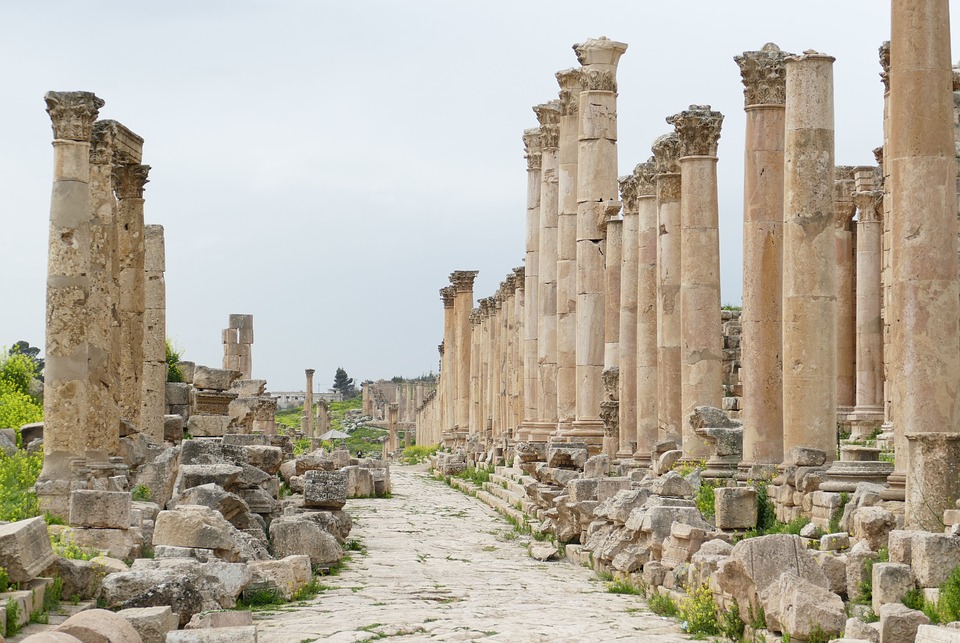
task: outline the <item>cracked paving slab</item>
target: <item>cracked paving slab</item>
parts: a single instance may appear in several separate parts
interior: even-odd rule
[[[517,537],[513,527],[489,507],[433,478],[421,466],[392,468],[393,498],[349,500],[346,508],[355,520],[350,538],[359,540],[367,549],[363,552],[350,552],[352,559],[338,576],[320,579],[329,588],[310,601],[273,611],[255,613],[261,643],[302,643],[306,641],[356,642],[398,637],[405,641],[454,641],[569,642],[630,640],[651,643],[670,643],[687,640],[676,622],[653,614],[639,596],[611,594],[591,570],[566,561],[543,563],[528,557],[526,536]]]

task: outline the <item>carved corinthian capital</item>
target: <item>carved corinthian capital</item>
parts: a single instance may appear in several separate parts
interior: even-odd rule
[[[638,197],[655,196],[656,192],[656,178],[657,172],[654,157],[651,157],[648,161],[638,164],[635,168],[633,173],[636,183]]]
[[[472,291],[475,279],[479,271],[455,271],[450,274],[449,278],[452,286],[455,288],[457,292],[468,292]]]
[[[781,51],[775,43],[767,43],[758,51],[748,51],[733,58],[740,68],[744,90],[745,105],[783,105],[785,101],[785,77],[784,58],[790,54]]]
[[[118,199],[137,198],[143,198],[143,193],[145,185],[148,181],[148,177],[150,166],[139,164],[132,164],[128,165],[115,166],[113,171],[114,183]]]
[[[523,134],[523,141],[528,170],[541,169],[541,142],[540,137],[541,133],[539,128],[526,129]]]
[[[99,120],[93,123],[92,132],[90,154],[90,163],[100,165],[112,164],[114,153],[114,141],[117,133],[115,121],[105,120],[107,121]]]
[[[882,70],[879,75],[884,86],[886,92],[890,92],[890,78],[889,74],[890,68],[890,41],[884,41],[879,48],[879,60]]]
[[[580,69],[574,68],[559,71],[555,74],[560,87],[560,116],[578,115],[580,87]]]
[[[621,198],[624,213],[631,212],[638,212],[638,204],[637,181],[635,175],[631,174],[622,176],[618,178]]]
[[[45,94],[46,110],[52,121],[54,139],[78,141],[90,141],[93,124],[97,117],[100,109],[106,103],[92,92],[77,91],[65,92],[50,91]]]
[[[617,91],[616,78],[617,66],[620,58],[627,48],[627,44],[610,40],[604,36],[598,39],[591,39],[573,46],[575,52],[582,67],[580,81],[581,91]]]
[[[521,266],[512,269],[516,279],[515,278],[516,289],[522,289],[524,285],[525,273],[525,267]]]
[[[673,125],[679,138],[680,157],[693,156],[716,156],[723,118],[720,112],[711,110],[710,105],[691,105],[689,109],[667,118],[667,122]]]
[[[559,143],[559,130],[560,104],[558,99],[532,107],[540,124],[540,145],[542,150],[557,148]]]
[[[659,137],[654,141],[651,148],[656,168],[656,174],[678,174],[680,171],[678,159],[679,159],[679,136],[674,132]]]
[[[853,194],[853,201],[856,207],[858,214],[858,222],[862,223],[877,222],[882,221],[883,211],[883,190],[869,190],[867,191],[858,191]]]
[[[439,289],[439,291],[444,308],[452,308],[454,305],[456,293],[456,288],[452,286],[446,286]]]

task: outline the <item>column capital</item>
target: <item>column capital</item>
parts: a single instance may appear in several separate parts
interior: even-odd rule
[[[504,281],[500,286],[505,289],[505,297],[513,296],[515,289],[515,282],[516,278],[513,273],[509,273],[506,277]]]
[[[679,174],[680,170],[678,161],[680,148],[678,135],[674,132],[660,136],[654,140],[651,149],[656,168],[657,175],[668,174]]]
[[[623,213],[634,213],[638,212],[638,190],[637,179],[634,174],[629,174],[618,178],[621,200],[623,204]]]
[[[667,123],[674,125],[677,134],[679,139],[680,157],[695,156],[716,156],[723,118],[720,112],[711,110],[710,105],[690,105],[689,109],[680,112],[666,119]]]
[[[446,286],[439,289],[439,291],[444,308],[453,308],[456,294],[456,288],[452,286]]]
[[[479,271],[473,271],[459,270],[451,273],[449,277],[451,284],[455,288],[457,292],[472,292],[474,281]]]
[[[478,304],[479,310],[481,317],[489,317],[492,311],[492,297],[486,297],[478,300]]]
[[[616,76],[617,66],[620,58],[627,48],[627,44],[611,40],[605,37],[590,39],[572,46],[582,67],[580,78],[580,91],[598,91],[617,92]]]
[[[105,102],[92,92],[78,91],[59,92],[55,91],[50,91],[45,94],[46,111],[50,115],[55,140],[67,140],[87,142],[91,139],[92,126]]]
[[[540,125],[540,142],[541,150],[554,149],[558,147],[559,143],[559,134],[560,100],[552,100],[552,101],[534,106],[533,109],[536,115]]]
[[[305,373],[307,377],[311,377],[314,375],[315,371],[315,369],[305,369]]]
[[[890,41],[884,41],[878,49],[879,61],[882,69],[879,75],[884,86],[885,92],[890,92],[890,78],[889,74],[890,68]]]
[[[468,316],[468,319],[471,325],[475,325],[480,323],[480,313],[479,308],[472,308]]]
[[[100,165],[113,164],[114,148],[114,141],[117,133],[116,122],[109,120],[98,120],[93,123],[92,128],[90,155],[90,163]]]
[[[525,267],[523,266],[512,268],[515,278],[515,290],[523,289],[524,285],[525,273]]]
[[[523,141],[528,170],[541,169],[541,133],[539,128],[524,129],[523,136]]]
[[[149,165],[135,164],[115,166],[113,171],[114,183],[118,199],[137,198],[143,198],[143,193],[145,185],[148,181],[148,175],[151,168]]]
[[[785,75],[784,60],[789,54],[782,51],[775,43],[767,43],[758,51],[747,51],[733,58],[740,68],[744,90],[744,98],[745,106],[758,105],[783,105],[785,101]]]
[[[560,105],[560,115],[563,116],[577,115],[579,106],[580,80],[580,68],[571,68],[556,72],[555,76],[560,87],[559,99]]]
[[[441,343],[437,345],[438,352],[440,356],[443,356],[445,347],[443,341],[441,341]]]
[[[884,146],[882,145],[873,149],[874,158],[877,162],[879,169],[880,176],[883,177],[884,161],[885,156],[884,153]]]
[[[655,196],[656,192],[656,180],[657,172],[654,157],[650,157],[647,161],[636,165],[634,169],[633,175],[635,179],[637,188],[637,197]]]
[[[858,191],[853,194],[853,201],[856,207],[858,214],[858,223],[881,222],[883,218],[883,190],[866,190],[864,191]]]

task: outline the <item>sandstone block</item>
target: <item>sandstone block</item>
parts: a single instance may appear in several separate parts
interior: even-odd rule
[[[251,465],[260,469],[271,475],[275,475],[279,469],[283,461],[283,453],[281,448],[267,445],[249,445],[241,447],[245,463]]]
[[[846,623],[844,631],[844,636],[849,639],[869,641],[871,643],[880,643],[880,637],[879,624],[875,623],[866,623],[857,618],[849,618]]]
[[[584,478],[602,478],[606,477],[610,469],[610,458],[605,454],[601,454],[588,458],[584,465]]]
[[[311,507],[333,508],[338,509],[345,505],[347,496],[347,475],[339,471],[321,471],[313,470],[306,473],[304,485],[304,506]]]
[[[70,525],[77,527],[128,529],[131,525],[131,506],[132,500],[130,492],[120,492],[89,490],[73,490],[70,496]]]
[[[548,541],[539,541],[533,540],[529,546],[529,555],[536,560],[543,562],[552,560],[556,560],[559,554],[557,547]]]
[[[597,499],[597,493],[598,479],[577,479],[570,482],[566,487],[570,501],[575,503],[585,501]]]
[[[825,551],[816,551],[812,554],[829,581],[828,589],[833,592],[843,597],[847,596],[847,591],[846,562],[840,557],[835,555],[831,552]]]
[[[629,478],[621,477],[608,477],[597,479],[597,501],[601,502],[611,497],[624,490],[628,490],[632,488],[632,483]]]
[[[911,609],[900,603],[889,603],[882,606],[879,613],[880,619],[880,643],[914,643],[917,636],[918,628],[922,625],[929,625],[929,618],[920,611]]]
[[[214,484],[225,489],[233,488],[238,482],[244,471],[242,467],[230,464],[181,464],[175,486],[175,492],[181,494],[190,488],[210,484]]]
[[[522,463],[533,462],[544,462],[547,458],[547,444],[544,442],[518,442],[515,446],[515,453]]]
[[[168,414],[163,417],[164,426],[163,440],[170,442],[177,443],[181,441],[184,434],[185,422],[183,416],[178,414]]]
[[[11,582],[23,582],[31,580],[52,564],[56,558],[51,546],[44,517],[37,517],[0,526],[0,565],[6,570]]]
[[[682,450],[669,450],[660,455],[657,464],[657,472],[662,473],[671,470],[676,464],[682,456],[683,454]]]
[[[183,382],[167,382],[165,385],[165,404],[169,406],[187,406],[190,402],[189,398],[190,384]]]
[[[916,643],[960,643],[960,630],[948,627],[921,624],[918,629],[916,639]]]
[[[55,631],[46,631],[30,635],[23,640],[24,643],[84,643],[83,641],[69,634]]]
[[[219,512],[204,506],[192,505],[179,505],[176,510],[161,511],[158,515],[155,526],[153,540],[154,545],[166,545],[182,547],[213,549],[219,557],[229,560],[235,559],[238,548],[235,538],[236,531]]]
[[[903,597],[907,592],[915,587],[915,578],[910,566],[896,563],[875,563],[872,568],[872,607],[875,614],[879,614],[881,606],[888,603],[900,602]]]
[[[122,617],[132,625],[139,635],[144,643],[164,643],[167,632],[177,630],[179,618],[174,614],[169,606],[158,606],[143,608],[131,608],[119,611],[117,615]]]
[[[960,538],[949,536],[944,534],[924,533],[912,539],[912,565],[919,587],[938,587],[944,583],[954,568],[960,565]]]
[[[342,469],[342,473],[346,474],[347,486],[346,494],[348,498],[364,498],[374,496],[375,491],[375,487],[372,473],[369,469],[358,466],[347,466]]]
[[[298,517],[286,516],[275,519],[270,526],[270,538],[275,557],[285,557],[295,555],[308,555],[313,565],[330,565],[340,560],[343,556],[343,552],[335,537],[323,529],[315,522]]]
[[[312,580],[311,561],[308,555],[292,555],[279,560],[269,560],[251,561],[248,565],[254,577],[254,583],[260,583],[277,589],[288,601],[302,587]]]
[[[547,448],[547,466],[552,468],[583,469],[589,455],[587,447],[583,445],[565,444],[549,444]]]
[[[233,382],[242,376],[239,371],[213,368],[197,365],[194,370],[192,383],[195,387],[201,389],[207,389],[219,391],[229,391]]]
[[[692,496],[694,492],[692,485],[687,481],[676,471],[670,471],[665,474],[654,481],[651,488],[652,492],[657,495],[666,497],[685,498]]]
[[[231,417],[224,415],[217,415],[195,414],[190,416],[187,422],[187,432],[196,437],[220,437],[228,433],[230,429]]]
[[[756,527],[758,515],[757,494],[755,489],[751,487],[720,487],[715,490],[716,525],[718,529],[751,529]]]
[[[768,626],[789,634],[794,638],[806,641],[818,626],[828,636],[839,636],[846,622],[846,614],[843,602],[840,597],[824,587],[799,577],[790,572],[784,572],[775,583],[771,583],[761,594],[761,602],[765,611]]]
[[[896,518],[892,513],[878,506],[866,506],[856,510],[853,517],[853,536],[861,540],[865,540],[870,548],[875,551],[888,546],[888,534],[896,527]]]
[[[251,626],[186,630],[171,632],[167,635],[166,643],[257,643],[257,627]]]
[[[295,460],[296,463],[295,468],[296,475],[303,475],[308,471],[313,470],[334,471],[335,467],[332,458],[322,451],[316,451],[302,455]],[[466,466],[464,461],[464,467]]]
[[[188,630],[199,629],[234,627],[240,627],[254,625],[251,611],[220,611],[194,615],[190,622],[184,629]]]
[[[83,548],[96,549],[104,553],[111,558],[120,560],[136,558],[141,554],[143,542],[143,533],[137,528],[117,529],[101,529],[71,528],[70,535],[75,544]]]
[[[823,551],[835,551],[845,549],[849,547],[849,535],[845,531],[832,534],[826,534],[820,538],[820,549]]]
[[[806,447],[795,447],[792,452],[792,463],[798,467],[805,466],[819,467],[825,464],[826,460],[826,453],[822,450]]]
[[[111,611],[102,609],[95,609],[78,612],[56,627],[56,631],[73,636],[84,643],[141,643],[142,639],[135,629],[125,618]]]
[[[649,491],[644,489],[627,489],[619,492],[607,499],[601,502],[595,511],[595,515],[599,518],[606,518],[612,522],[622,524],[626,522],[630,515],[631,511],[642,506],[649,496]]]

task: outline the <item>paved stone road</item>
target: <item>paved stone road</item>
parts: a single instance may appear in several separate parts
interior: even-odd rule
[[[653,615],[639,597],[611,594],[592,571],[565,561],[542,563],[528,557],[524,537],[516,538],[512,526],[481,502],[429,477],[422,468],[398,467],[392,470],[393,499],[349,500],[347,508],[356,522],[351,537],[360,540],[368,550],[354,554],[341,575],[324,579],[333,587],[297,608],[257,615],[262,643],[301,643],[305,641],[362,641],[396,637],[404,641],[444,641],[579,642],[627,640],[660,643],[686,641],[676,622]]]

